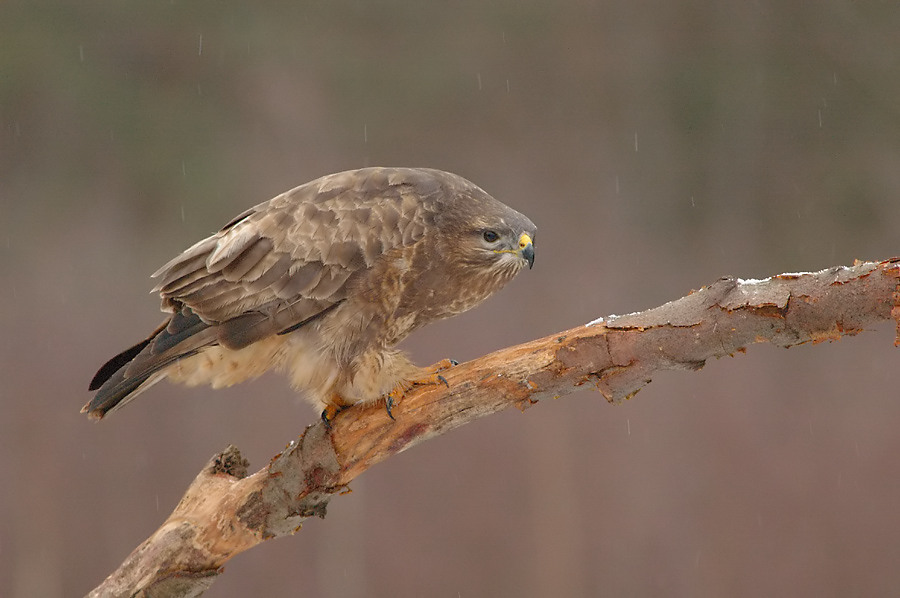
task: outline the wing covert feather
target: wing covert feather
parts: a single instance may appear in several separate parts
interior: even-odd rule
[[[217,233],[197,243],[154,273],[164,311],[177,312],[183,305],[192,309],[204,322],[220,324],[219,340],[228,346],[241,346],[301,324],[347,298],[352,277],[363,275],[382,254],[401,245],[412,245],[424,236],[434,217],[434,206],[430,199],[444,189],[432,170],[371,168],[329,175],[296,188],[245,211]]]

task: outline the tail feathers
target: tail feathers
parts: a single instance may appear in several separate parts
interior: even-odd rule
[[[82,408],[81,412],[87,414],[89,418],[99,420],[111,412],[121,408],[153,385],[165,378],[165,372],[157,371],[135,378],[124,378],[124,367],[110,379],[110,384],[103,386],[91,401]]]
[[[188,308],[184,308],[166,321],[145,340],[115,356],[100,368],[89,385],[89,390],[98,390],[93,399],[81,409],[93,419],[100,419],[109,412],[123,406],[151,386],[165,377],[165,368],[178,360],[195,354],[201,349],[216,342],[216,329],[203,321]]]
[[[122,367],[130,362],[159,334],[165,329],[170,320],[166,320],[146,339],[123,351],[106,362],[97,372],[92,379],[87,390],[92,391],[99,389],[103,384],[114,376]]]

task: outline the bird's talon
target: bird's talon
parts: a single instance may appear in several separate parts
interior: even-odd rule
[[[321,414],[321,418],[325,426],[329,431],[333,428],[332,423],[337,414],[342,410],[342,408],[329,403],[323,410]]]
[[[391,420],[397,421],[396,420],[392,413],[392,408],[394,404],[394,398],[392,394],[388,394],[385,400],[385,407],[387,414]]]
[[[442,383],[448,388],[449,388],[449,384],[445,377],[437,373],[436,377],[438,381]]]
[[[430,368],[434,374],[444,371],[454,366],[458,365],[459,362],[453,359],[445,358],[434,364]]]

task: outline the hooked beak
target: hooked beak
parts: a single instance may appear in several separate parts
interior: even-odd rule
[[[533,267],[534,259],[534,248],[532,238],[526,233],[522,233],[519,239],[519,252],[522,257],[528,264],[530,270]]]

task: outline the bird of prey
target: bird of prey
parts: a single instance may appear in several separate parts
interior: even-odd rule
[[[95,375],[88,388],[98,392],[82,410],[95,420],[120,407],[162,379],[189,385],[229,386],[275,369],[285,373],[328,423],[343,406],[384,399],[388,408],[415,384],[443,378],[436,373],[450,361],[427,368],[418,367],[394,347],[411,332],[431,322],[464,312],[486,299],[534,261],[535,225],[525,216],[498,201],[459,175],[431,169],[374,167],[328,175],[295,188],[238,215],[215,234],[194,245],[153,273],[166,319],[148,338],[110,359]]]

